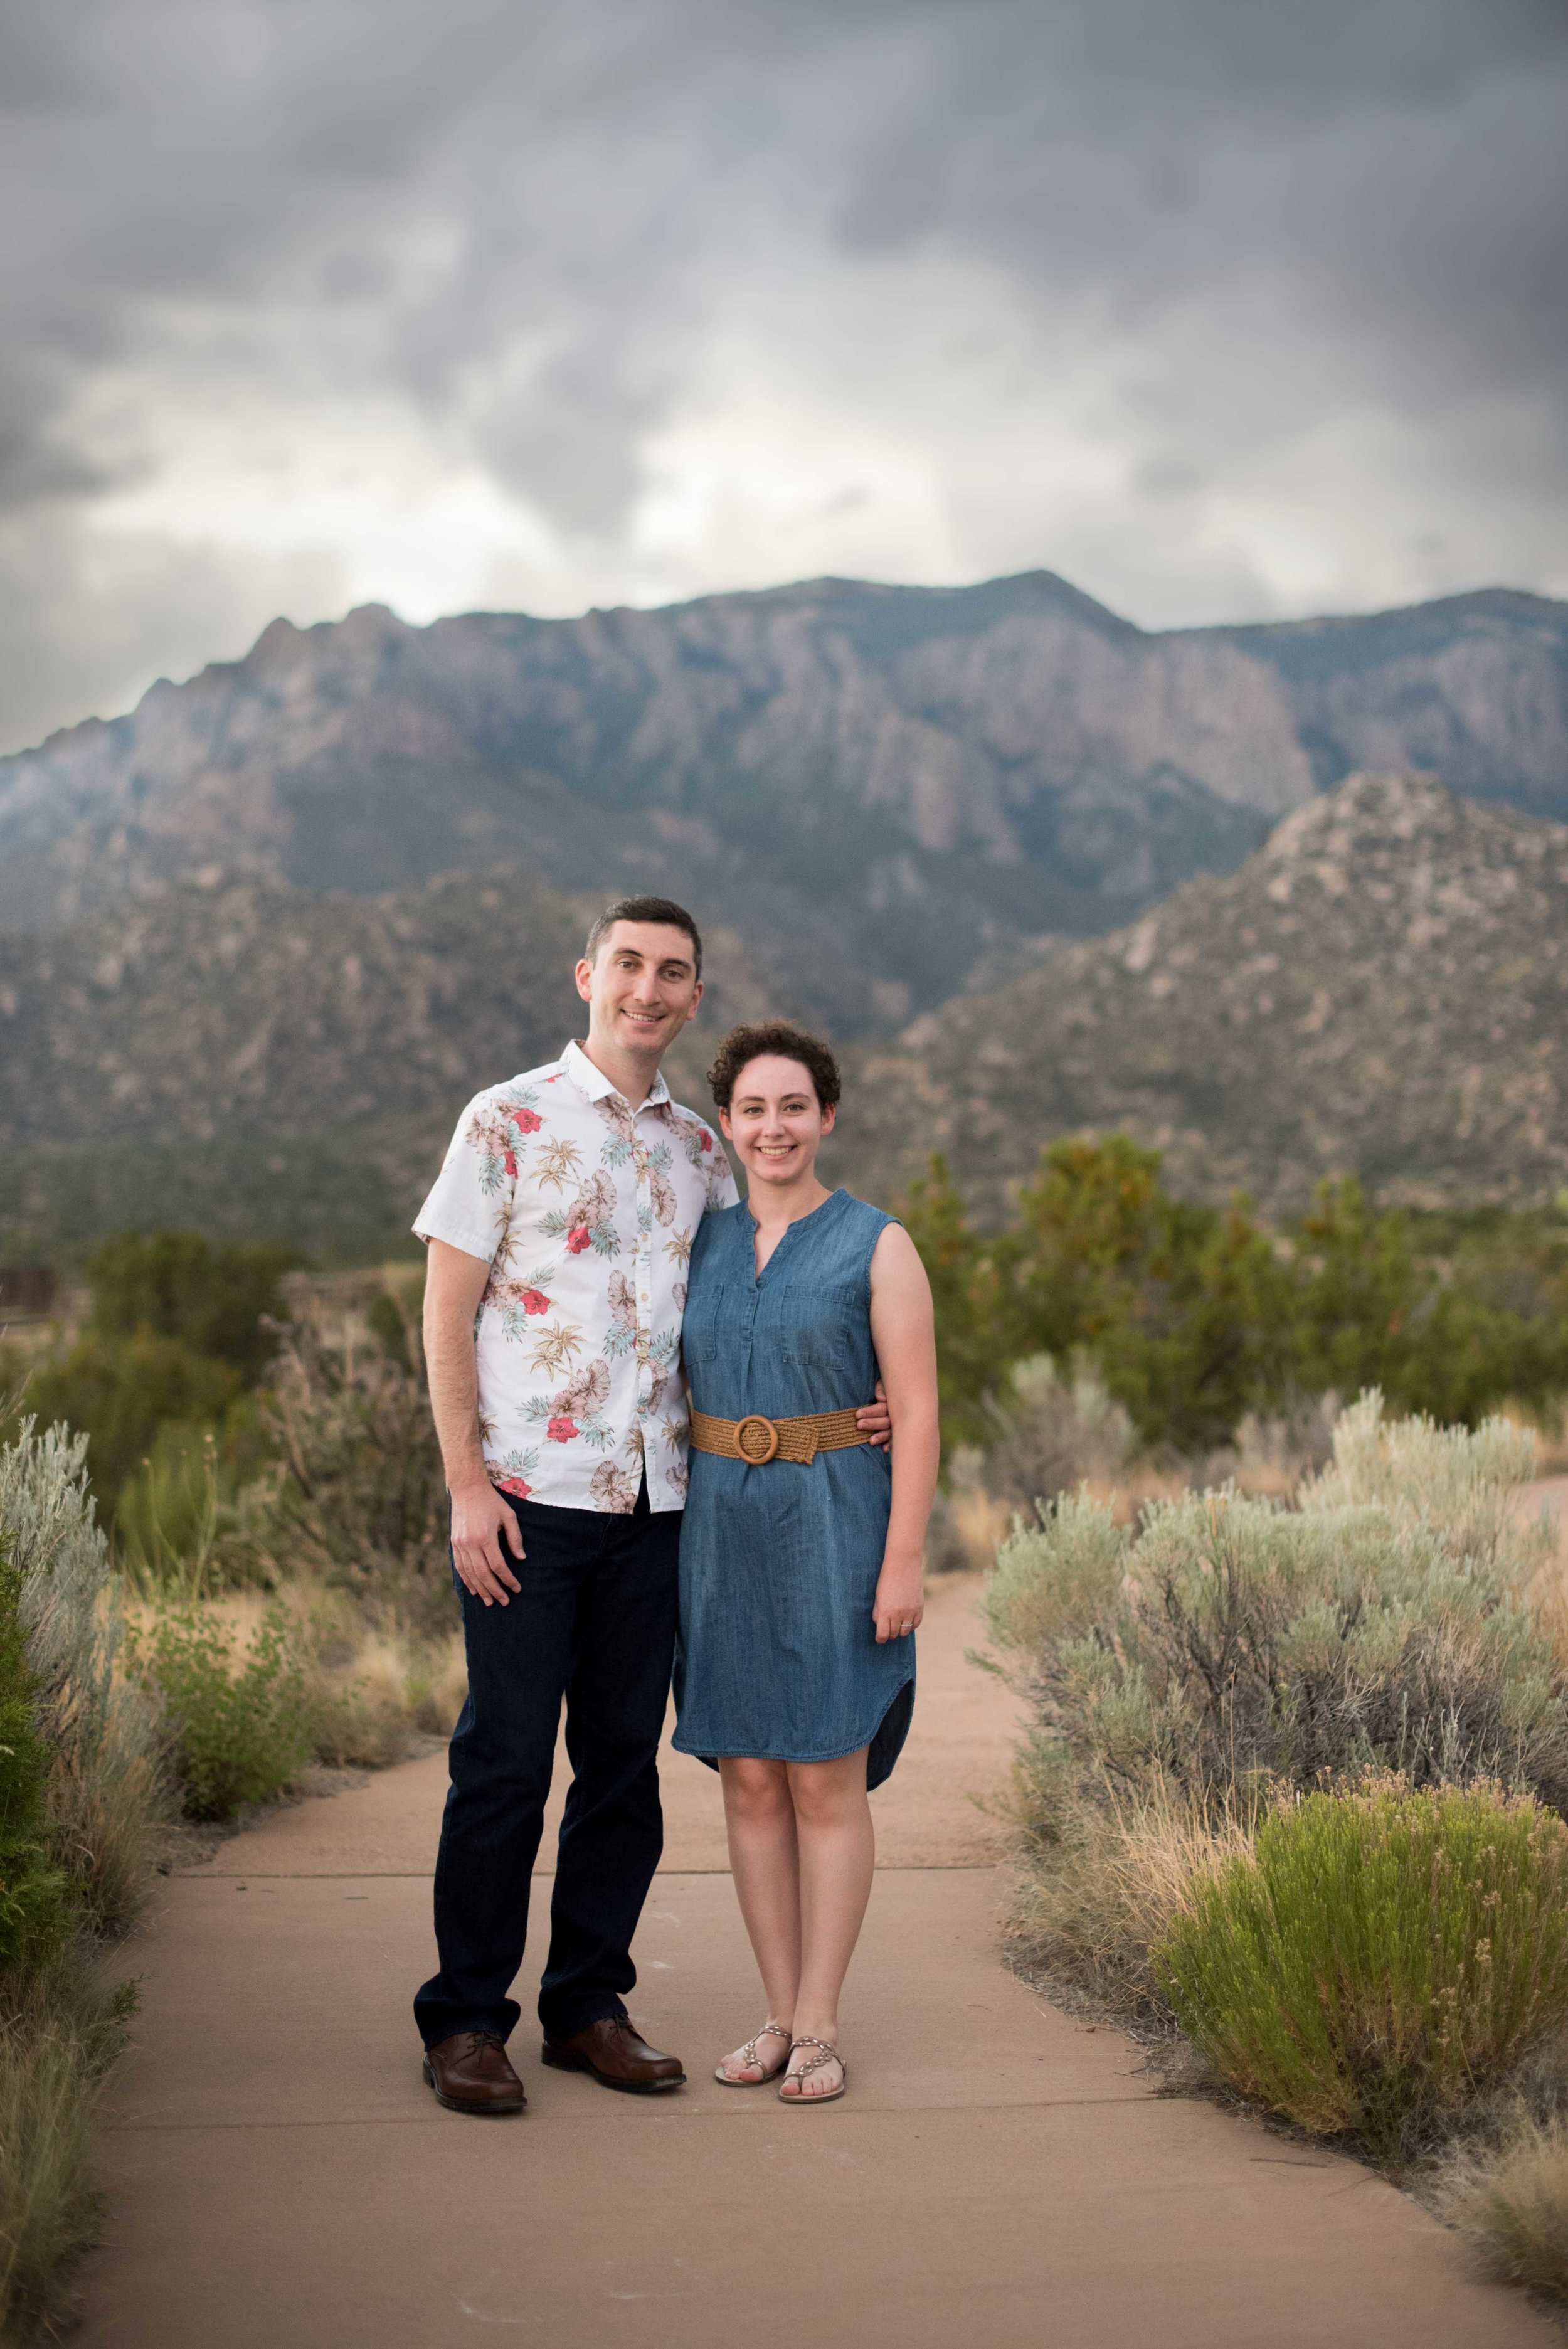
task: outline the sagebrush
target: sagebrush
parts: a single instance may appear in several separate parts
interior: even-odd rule
[[[1495,1778],[1528,1788],[1556,1807],[1568,1803],[1568,1690],[1555,1647],[1522,1595],[1537,1564],[1536,1537],[1510,1515],[1503,1499],[1529,1458],[1528,1439],[1509,1425],[1439,1433],[1422,1421],[1389,1430],[1376,1395],[1340,1418],[1332,1464],[1292,1508],[1229,1489],[1150,1504],[1136,1529],[1119,1526],[1107,1504],[1064,1495],[1002,1545],[986,1599],[992,1628],[1032,1701],[1037,1725],[1026,1765],[1043,1819],[1082,1789],[1109,1782],[1133,1791],[1156,1772],[1199,1794],[1247,1797],[1257,1785],[1305,1787],[1374,1765],[1402,1773],[1417,1786]]]
[[[0,1449],[0,1548],[10,1559],[0,1597],[0,1745],[9,1846],[0,1865],[9,1889],[48,1888],[22,1930],[6,1934],[0,1972],[0,2339],[21,2344],[57,2311],[70,2264],[97,2231],[97,2204],[90,2179],[98,2089],[113,2058],[134,1993],[110,1982],[102,1954],[108,1939],[125,1931],[145,1901],[170,1820],[157,1711],[115,1671],[122,1628],[108,1552],[84,1473],[85,1441],[57,1428],[41,1436],[26,1422],[15,1443]]]

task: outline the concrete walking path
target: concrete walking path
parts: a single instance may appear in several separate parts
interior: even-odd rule
[[[1010,1699],[963,1657],[981,1635],[970,1580],[939,1584],[921,1639],[921,1686],[909,1752],[876,1803],[882,1868],[842,2013],[850,2095],[813,2112],[712,2082],[712,2064],[762,2018],[727,1876],[717,1778],[683,1756],[665,1756],[667,1849],[639,1935],[634,2011],[652,2039],[686,2057],[691,2085],[666,2099],[634,2099],[541,2067],[530,2007],[547,1929],[548,1884],[540,1883],[513,2050],[531,2100],[521,2119],[481,2122],[443,2112],[422,2085],[407,2002],[432,1962],[428,1883],[446,1768],[438,1755],[274,1816],[168,1885],[160,1915],[133,1956],[146,1983],[135,2053],[115,2089],[103,2166],[108,2240],[88,2265],[82,2349],[429,2349],[511,2336],[561,2349],[785,2349],[807,2339],[872,2349],[1549,2349],[1562,2334],[1516,2296],[1474,2280],[1454,2241],[1411,2201],[1359,2167],[1194,2101],[1154,2096],[1130,2042],[1059,2013],[1005,1971],[995,1951],[1001,1831],[967,1799],[1004,1783],[1016,1724]]]

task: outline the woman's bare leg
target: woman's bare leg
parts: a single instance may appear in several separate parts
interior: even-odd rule
[[[768,2020],[792,2028],[800,1964],[801,1922],[796,1814],[786,1764],[753,1758],[727,1757],[720,1759],[728,1850],[737,1894],[768,2001]],[[782,2068],[788,2051],[785,2040],[771,2034],[758,2044],[758,2063],[747,2062],[741,2049],[724,2060],[723,2068],[738,2081],[761,2080]]]
[[[800,1929],[799,1985],[793,2007],[795,2034],[837,2044],[839,1994],[858,1940],[871,1890],[874,1863],[874,1833],[866,1789],[866,1749],[831,1762],[786,1764],[798,1841]],[[793,2093],[808,2097],[836,2090],[843,2077],[840,2064],[830,2062],[804,2076]],[[820,2047],[801,2049],[793,2068],[821,2054]]]

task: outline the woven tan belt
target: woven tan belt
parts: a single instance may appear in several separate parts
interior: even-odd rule
[[[764,1465],[777,1459],[809,1464],[819,1451],[852,1447],[871,1440],[858,1425],[855,1409],[773,1420],[755,1413],[734,1422],[691,1410],[691,1444],[696,1450],[719,1456],[742,1459],[750,1464]]]

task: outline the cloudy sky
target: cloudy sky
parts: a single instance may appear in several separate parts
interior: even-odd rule
[[[304,624],[375,598],[418,620],[480,605],[559,613],[834,572],[941,583],[1048,565],[1147,626],[1368,607],[1497,582],[1568,595],[1568,14],[1556,0],[22,0],[0,57],[0,208],[5,313],[0,367],[0,748],[129,702],[150,679],[240,652],[277,610]]]

